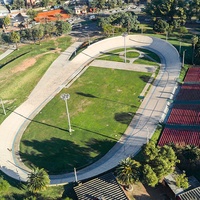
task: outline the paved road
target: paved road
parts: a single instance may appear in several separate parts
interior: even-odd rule
[[[155,129],[159,121],[164,119],[166,112],[167,99],[171,97],[176,86],[176,79],[179,74],[181,66],[179,55],[176,49],[168,43],[162,40],[142,35],[130,35],[126,37],[126,46],[135,47],[140,47],[152,50],[160,55],[163,65],[147,96],[146,96],[132,121],[126,131],[124,135],[110,151],[105,156],[95,163],[77,172],[78,180],[82,180],[99,174],[108,170],[114,167],[123,159],[130,155],[134,155],[151,136]],[[20,161],[17,154],[19,138],[30,121],[60,90],[80,72],[97,56],[101,53],[112,49],[124,47],[124,38],[119,36],[101,41],[90,46],[71,61],[67,60],[68,56],[68,52],[64,52],[52,65],[33,91],[25,102],[12,113],[0,126],[0,134],[1,138],[0,143],[0,156],[1,170],[13,178],[26,181],[27,177],[27,171],[29,171]],[[51,184],[60,184],[73,181],[75,180],[73,173],[72,173],[55,176],[50,176],[51,180]],[[11,148],[11,152],[6,149]],[[81,45],[77,43],[76,46]]]

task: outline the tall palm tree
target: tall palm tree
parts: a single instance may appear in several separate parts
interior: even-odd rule
[[[192,44],[193,48],[192,57],[192,63],[194,66],[194,57],[196,44],[198,43],[198,38],[199,40],[198,36],[194,35],[192,38]]]
[[[34,168],[32,172],[29,174],[28,179],[28,185],[27,183],[28,190],[32,192],[33,193],[37,193],[41,191],[46,189],[47,185],[49,185],[50,181],[49,177],[47,173],[43,168],[39,169],[37,166],[36,168]]]
[[[117,175],[117,179],[119,182],[119,183],[124,185],[129,188],[130,188],[131,184],[132,184],[138,181],[140,177],[140,163],[134,160],[133,160],[129,157],[125,159],[121,161],[121,162],[117,168],[116,171]]]

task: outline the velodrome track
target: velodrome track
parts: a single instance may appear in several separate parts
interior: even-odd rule
[[[123,159],[130,155],[134,155],[151,136],[156,128],[158,123],[164,119],[167,111],[167,100],[171,98],[176,87],[176,80],[179,75],[181,67],[180,58],[178,52],[172,45],[165,41],[160,39],[142,35],[130,35],[126,37],[126,47],[139,47],[148,49],[158,54],[162,61],[162,66],[160,71],[150,90],[146,96],[124,135],[108,153],[98,161],[87,167],[77,172],[78,180],[81,180],[95,176],[114,167]],[[73,60],[68,61],[69,53],[70,52],[66,51],[54,61],[43,77],[29,96],[27,100],[9,115],[0,126],[0,160],[1,170],[8,175],[18,180],[25,181],[30,170],[25,167],[18,156],[18,152],[20,137],[30,122],[39,111],[70,81],[89,63],[102,52],[117,48],[124,48],[124,38],[121,36],[106,39],[91,45],[81,53],[76,56]],[[68,174],[50,176],[51,184],[63,184],[63,183],[75,181],[73,172]],[[74,50],[80,44],[76,43],[72,49]],[[13,150],[8,152],[8,148]]]

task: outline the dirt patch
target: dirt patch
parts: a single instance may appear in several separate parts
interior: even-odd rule
[[[136,183],[138,184],[133,184],[133,189],[132,191],[128,191],[124,190],[125,193],[130,200],[175,200],[175,198],[173,194],[169,188],[168,187],[161,184],[159,184],[155,187],[153,188],[146,185],[144,185],[141,183]]]
[[[139,183],[131,185],[133,186],[133,190],[132,191],[128,191],[124,190],[125,193],[130,200],[151,200],[151,198],[146,189],[142,183]]]
[[[19,72],[24,71],[35,64],[37,60],[37,59],[46,54],[53,53],[60,53],[61,49],[57,48],[54,50],[52,50],[48,52],[41,54],[31,58],[25,59],[22,63],[18,65],[13,69],[12,70],[12,71],[10,72],[15,73]]]
[[[22,71],[24,71],[28,68],[35,64],[36,60],[36,58],[30,58],[25,60],[21,63],[21,64],[15,67],[12,71],[12,73],[16,73]]]

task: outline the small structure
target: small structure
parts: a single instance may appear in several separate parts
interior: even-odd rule
[[[128,199],[120,186],[117,182],[113,174],[111,173],[109,173],[95,178],[79,185],[75,187],[74,186],[75,193],[76,193],[79,200],[104,200],[102,199],[109,200],[128,200]]]
[[[183,188],[178,188],[176,184],[175,178],[175,174],[172,173],[172,174],[167,175],[164,179],[165,183],[167,184],[174,194],[177,200],[191,200],[199,200],[200,198],[184,198],[190,195],[192,196],[190,197],[195,197],[195,195],[197,195],[196,197],[200,197],[200,182],[193,176],[188,177],[189,186],[188,188],[184,190]],[[180,170],[178,169],[175,170],[177,171],[175,172],[180,173]]]

